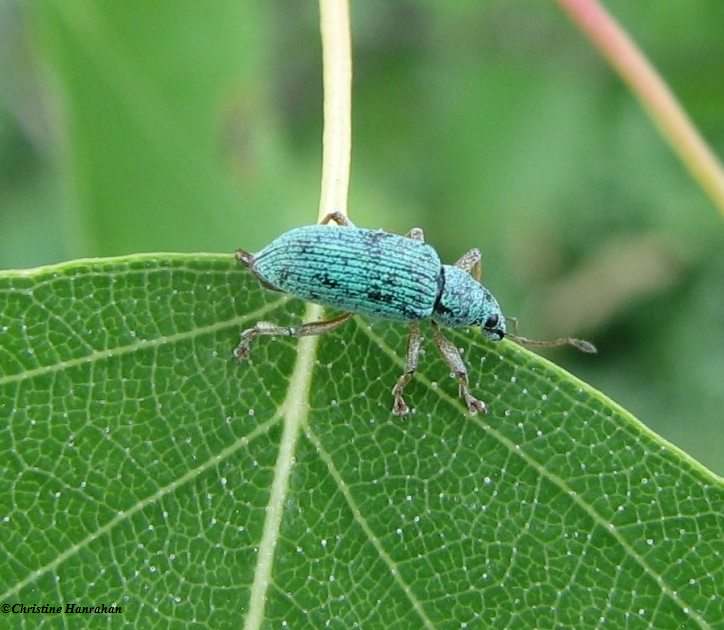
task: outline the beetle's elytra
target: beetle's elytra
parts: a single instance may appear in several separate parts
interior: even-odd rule
[[[247,358],[254,338],[260,335],[304,336],[322,334],[338,327],[355,313],[410,323],[406,368],[393,389],[393,414],[404,415],[410,411],[403,397],[404,389],[416,370],[421,347],[420,320],[431,319],[434,342],[458,381],[460,394],[471,413],[486,412],[486,405],[470,393],[467,370],[457,347],[443,336],[440,326],[453,327],[479,326],[488,339],[498,341],[506,335],[506,321],[496,300],[487,288],[480,284],[480,252],[476,249],[470,250],[453,265],[442,264],[436,251],[425,242],[422,230],[416,227],[405,236],[355,227],[340,213],[331,213],[318,225],[303,226],[284,233],[255,255],[238,249],[236,259],[251,270],[264,286],[316,303],[344,311],[343,315],[327,321],[311,322],[292,327],[277,326],[268,322],[261,322],[241,333],[241,341],[234,353],[239,360]],[[541,345],[572,344],[584,351],[596,351],[588,342],[567,338],[545,343],[513,336],[518,341]],[[332,220],[342,228],[326,225]]]
[[[283,234],[255,255],[251,269],[266,282],[278,289],[309,301],[320,303],[346,311],[396,320],[416,320],[430,317],[442,282],[441,265],[438,255],[432,247],[420,241],[381,231],[356,228],[340,229],[330,225],[311,225],[295,228]]]

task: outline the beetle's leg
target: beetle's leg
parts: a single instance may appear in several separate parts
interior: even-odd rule
[[[254,261],[254,255],[246,251],[241,249],[237,249],[234,253],[236,261],[246,267],[251,267]]]
[[[275,336],[285,336],[300,337],[316,335],[320,335],[333,330],[347,321],[353,315],[350,313],[345,313],[333,319],[313,322],[308,322],[295,326],[281,326],[268,322],[260,321],[254,327],[244,330],[241,334],[241,339],[239,344],[233,351],[234,357],[239,360],[243,360],[248,358],[250,350],[251,344],[256,337],[264,335]]]
[[[407,350],[405,371],[399,378],[392,391],[394,397],[393,410],[393,414],[399,416],[405,415],[409,413],[409,409],[403,398],[403,391],[412,378],[417,368],[422,341],[419,324],[415,322],[410,325],[410,331]]]
[[[273,291],[279,291],[281,290],[270,284],[262,277],[257,273],[253,265],[255,259],[254,255],[241,249],[237,249],[234,254],[237,261],[244,266],[248,268],[251,272],[258,280],[263,287]]]
[[[481,278],[481,254],[478,248],[473,248],[467,252],[459,259],[455,262],[455,266],[460,268],[469,273],[479,282]]]
[[[431,322],[433,330],[433,336],[435,343],[449,367],[450,367],[459,384],[459,394],[465,402],[471,414],[475,414],[479,411],[483,413],[487,413],[487,408],[485,403],[475,398],[469,391],[469,384],[467,370],[459,351],[454,344],[444,337],[439,327],[435,322]]]
[[[341,226],[354,227],[354,224],[348,219],[346,215],[339,211],[333,211],[324,216],[322,220],[320,221],[320,225],[324,225],[328,223],[333,220],[336,223]]]
[[[408,238],[424,242],[424,233],[422,228],[417,227],[413,227],[405,236]]]

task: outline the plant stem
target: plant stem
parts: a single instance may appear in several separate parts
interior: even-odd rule
[[[349,12],[348,0],[320,0],[320,24],[322,40],[323,65],[324,117],[322,177],[319,216],[320,221],[328,212],[339,211],[346,216],[349,181],[351,146],[351,81],[352,71]]]
[[[693,176],[724,215],[724,171],[719,160],[700,135],[661,77],[624,30],[597,0],[558,0],[559,4],[572,20],[590,39],[628,85]]]

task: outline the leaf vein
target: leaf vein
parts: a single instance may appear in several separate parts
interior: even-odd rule
[[[494,427],[476,416],[469,419],[513,453],[519,457],[539,475],[545,478],[565,494],[577,506],[620,545],[623,549],[644,571],[647,575],[655,581],[665,595],[670,599],[690,618],[702,628],[710,628],[705,620],[675,592],[665,583],[662,576],[658,574],[618,531],[609,527],[606,519],[567,484],[565,480],[547,470],[545,466],[521,449],[517,449],[512,441]],[[460,402],[439,388],[432,387],[432,382],[417,370],[414,378],[436,394],[442,400],[459,409],[462,417],[467,416],[467,411]],[[402,368],[405,362],[377,335],[367,326],[358,326],[390,358]]]
[[[221,331],[231,327],[239,326],[245,322],[259,317],[275,309],[284,303],[286,299],[280,299],[249,313],[204,326],[197,327],[171,335],[161,336],[151,339],[137,341],[133,343],[115,348],[95,351],[83,356],[0,377],[0,386],[25,381],[39,376],[62,371],[88,363],[92,363],[129,354],[149,348],[155,348]]]
[[[69,547],[54,559],[37,569],[21,580],[0,596],[0,600],[5,600],[17,594],[20,590],[54,569],[102,536],[109,533],[114,527],[127,520],[148,506],[155,503],[226,459],[242,448],[246,447],[255,439],[264,434],[279,421],[280,414],[276,414],[267,421],[259,425],[247,435],[240,438],[217,454],[195,468],[191,469],[177,479],[163,487],[159,488],[157,492],[139,501],[131,507],[120,512],[116,516],[75,544]]]
[[[305,435],[315,447],[320,458],[327,467],[330,475],[335,482],[346,501],[352,513],[353,517],[370,541],[380,557],[389,569],[392,577],[408,598],[426,628],[435,629],[434,625],[426,613],[421,603],[414,594],[411,588],[403,579],[395,561],[385,549],[362,514],[353,497],[348,486],[335,466],[331,456],[325,450],[316,434],[307,426],[304,430]]]

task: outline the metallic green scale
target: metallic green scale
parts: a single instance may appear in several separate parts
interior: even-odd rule
[[[279,237],[255,255],[251,270],[274,288],[306,300],[342,310],[380,318],[408,321],[430,318],[442,283],[442,268],[439,257],[432,247],[420,241],[381,231],[351,227],[343,229],[327,225],[311,225],[290,230]]]
[[[419,321],[431,319],[433,339],[459,384],[459,392],[470,412],[486,411],[486,406],[469,392],[467,370],[457,347],[443,336],[439,326],[454,327],[479,326],[486,337],[499,342],[506,334],[506,321],[496,300],[480,282],[480,252],[476,249],[470,250],[453,265],[443,265],[434,249],[425,243],[422,230],[415,228],[405,236],[354,227],[342,213],[331,213],[324,218],[321,225],[304,226],[286,232],[256,254],[237,249],[236,259],[253,272],[264,286],[346,312],[327,321],[309,322],[289,327],[262,321],[241,333],[241,340],[234,353],[239,361],[248,358],[252,341],[259,335],[309,336],[323,334],[335,329],[355,314],[409,322],[410,329],[405,370],[393,389],[393,413],[404,416],[409,410],[403,398],[403,390],[410,381],[417,367],[422,341]],[[552,342],[534,342],[523,337],[512,336],[516,341],[546,345],[572,344],[585,351],[595,351],[592,345],[575,339],[563,339]],[[341,227],[326,225],[332,219]]]

